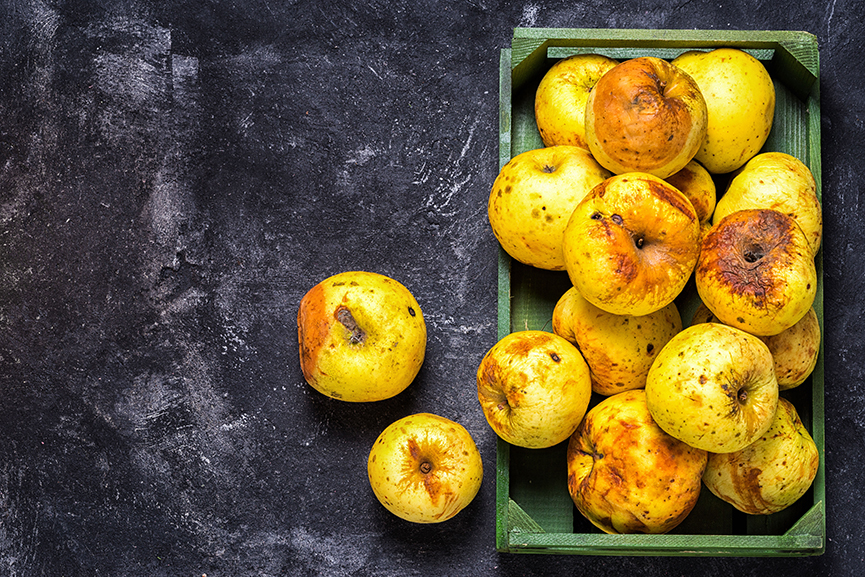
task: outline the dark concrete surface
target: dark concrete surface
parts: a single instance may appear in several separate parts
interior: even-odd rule
[[[0,576],[184,576],[639,575],[852,575],[864,564],[865,406],[863,347],[862,152],[865,94],[863,0],[811,1],[471,1],[99,1],[3,0],[0,4]],[[476,401],[474,374],[481,355],[496,341],[496,243],[486,221],[486,199],[497,172],[498,59],[515,26],[807,30],[819,37],[822,72],[828,542],[825,556],[801,559],[726,559],[523,556],[497,554],[494,547],[495,439]],[[414,385],[394,399],[364,406],[328,400],[307,386],[298,367],[295,317],[300,296],[325,276],[351,269],[375,270],[404,282],[420,302],[430,330],[427,359]],[[474,502],[449,523],[413,526],[392,516],[376,502],[366,481],[365,456],[378,433],[396,418],[421,410],[434,412],[465,424],[480,446],[485,464],[485,484]]]

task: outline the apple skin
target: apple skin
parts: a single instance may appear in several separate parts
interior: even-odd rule
[[[757,337],[735,328],[715,323],[700,323],[686,328],[670,340],[657,356],[649,372],[645,391],[649,409],[657,424],[670,435],[690,445],[710,452],[723,453],[741,450],[765,432],[771,424],[778,404],[779,392],[771,354],[767,346]]]
[[[815,368],[819,356],[821,337],[821,329],[818,317],[813,306],[806,315],[796,324],[776,335],[759,337],[767,346],[772,354],[779,391],[787,390],[797,387],[806,381]],[[702,322],[721,322],[702,302],[695,311],[691,324],[696,324]]]
[[[760,338],[766,343],[773,355],[780,390],[788,390],[799,386],[811,375],[816,365],[819,355],[821,336],[821,330],[819,320],[813,307],[794,325],[779,334]]]
[[[703,239],[699,258],[695,271],[696,288],[704,304],[724,323],[761,336],[775,335],[796,324],[811,308],[815,299],[818,281],[815,264],[807,238],[793,218],[778,211],[767,209],[750,209],[732,213],[713,226]]]
[[[546,72],[537,89],[535,97],[535,119],[542,140],[545,146],[567,145],[581,147],[588,151],[588,146],[585,135],[585,107],[591,90],[603,74],[618,64],[617,60],[598,54],[577,54],[558,61]]]
[[[301,300],[297,316],[300,363],[306,381],[315,389],[328,397],[350,402],[373,402],[393,397],[408,387],[417,375],[424,360],[427,337],[426,325],[420,306],[408,289],[396,280],[377,273],[362,271],[346,271],[327,278],[308,291]]]
[[[708,120],[706,103],[695,81],[681,69],[660,58],[652,57],[637,57],[620,63],[602,76],[591,91],[586,106],[585,130],[589,149],[601,165],[616,174],[633,171],[650,173],[661,178],[666,178],[682,169],[695,155],[705,139]]]
[[[670,436],[655,423],[648,409],[644,390],[630,390],[608,397],[592,408],[570,439],[567,452],[569,492],[578,510],[599,529],[610,534],[628,534],[632,533],[663,534],[675,528],[685,519],[695,506],[702,488],[702,478],[707,462],[708,452],[690,446]]]
[[[384,507],[402,519],[416,523],[439,523],[452,518],[472,502],[481,487],[483,472],[481,456],[472,436],[462,425],[444,417],[428,413],[418,413],[395,421],[381,433],[371,448],[368,458],[368,479],[375,496]]]
[[[502,169],[494,182],[488,201],[488,218],[495,236],[507,253],[519,262],[545,270],[565,270],[562,249],[562,238],[564,229],[575,206],[595,186],[610,176],[609,172],[597,163],[587,150],[574,146],[553,146],[524,152],[511,159]]]
[[[511,444],[530,449],[550,447],[568,439],[585,415],[592,393],[589,369],[579,350],[564,338],[549,332],[532,330],[509,333],[496,343],[483,357],[477,371],[478,398],[487,421],[499,437]]]
[[[726,174],[738,168],[760,151],[768,137],[773,123],[776,97],[773,81],[768,72],[761,62],[746,52],[733,48],[721,48],[706,52],[702,51],[688,51],[672,60],[672,64],[687,72],[699,87],[706,103],[708,114],[707,137],[695,156],[710,172],[716,174]]]
[[[590,369],[593,392],[607,397],[627,390],[644,388],[647,374],[656,355],[667,342],[682,329],[682,320],[674,302],[663,308],[645,316],[615,315],[602,310],[588,302],[573,286],[561,296],[553,309],[552,323],[553,331],[578,347]]]
[[[717,192],[715,183],[710,173],[696,161],[692,160],[682,169],[664,180],[675,187],[687,197],[694,207],[701,224],[705,223],[710,221],[717,202]]]
[[[711,492],[744,513],[755,515],[767,515],[779,512],[793,504],[805,494],[815,478],[819,467],[820,456],[816,444],[799,417],[794,405],[785,398],[781,398],[771,427],[755,441],[740,451],[724,454],[710,454],[703,479],[706,486]]]
[[[733,212],[746,209],[773,209],[791,216],[803,230],[809,242],[812,256],[816,255],[821,244],[823,226],[822,207],[816,191],[816,181],[808,166],[795,157],[781,152],[767,152],[756,155],[739,170],[733,174],[725,192],[718,202],[713,218],[715,224]]]
[[[565,229],[563,240],[563,250],[566,268],[571,282],[589,302],[610,313],[638,316],[649,314],[666,306],[675,299],[689,280],[699,255],[701,236],[699,220],[691,203],[679,190],[651,174],[635,172],[612,176],[594,188],[575,208]]]

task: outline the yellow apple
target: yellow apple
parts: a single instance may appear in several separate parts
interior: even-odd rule
[[[818,359],[821,337],[821,330],[816,311],[812,307],[806,315],[796,324],[776,335],[759,337],[767,346],[772,354],[779,390],[786,390],[794,388],[802,384],[814,370]],[[703,322],[722,322],[701,302],[694,313],[691,325]]]
[[[589,411],[580,426],[570,439],[567,454],[569,492],[577,508],[587,519],[604,532],[614,534],[638,533],[663,534],[678,526],[689,514],[697,502],[702,486],[702,477],[707,461],[707,452],[690,446],[670,436],[655,423],[647,407],[645,390],[630,390],[607,397]]]
[[[724,323],[757,335],[766,336],[777,334],[797,323],[813,305],[817,288],[817,273],[807,238],[795,221],[784,213],[768,209],[751,209],[732,213],[713,226],[702,242],[700,255],[695,272],[696,287],[700,297],[709,309]]]
[[[755,515],[769,515],[780,511],[791,505],[804,495],[813,482],[819,466],[819,452],[815,442],[803,424],[793,404],[786,399],[781,398],[771,427],[751,444],[739,451],[725,454],[710,454],[703,480],[710,491],[742,512]]]
[[[682,321],[675,303],[644,316],[618,315],[608,313],[588,302],[573,286],[564,293],[554,307],[552,318],[553,332],[563,337],[578,347],[590,369],[593,391],[601,395],[609,396],[626,390],[644,388],[648,371],[656,355],[667,342],[682,329]]]
[[[574,146],[554,146],[524,152],[511,159],[502,169],[494,182],[488,201],[488,217],[494,234],[507,253],[519,262],[546,270],[564,270],[564,258],[562,252],[562,237],[564,229],[575,206],[595,186],[609,176],[609,172],[598,164],[587,150]]]
[[[766,152],[756,156],[735,173],[725,192],[718,202],[713,219],[715,224],[733,212],[746,209],[773,209],[791,216],[800,225],[808,240],[812,256],[816,254],[821,244],[823,223],[821,205],[816,193],[816,182],[809,168],[796,157],[781,152]]]
[[[409,386],[419,371],[424,359],[427,339],[426,325],[419,304],[406,287],[397,281],[381,274],[363,271],[348,271],[331,276],[310,289],[301,300],[297,318],[301,368],[307,383],[326,396],[345,401],[356,402],[378,401],[395,396]]]
[[[604,73],[616,65],[618,61],[600,54],[578,54],[559,60],[544,75],[537,89],[535,97],[535,118],[540,135],[545,146],[565,145],[578,146],[588,150],[588,145],[585,138],[585,109],[590,91]]]
[[[585,130],[589,149],[601,165],[616,174],[633,171],[650,173],[664,179],[685,167],[698,151],[706,136],[707,124],[707,110],[705,101],[695,81],[681,69],[660,58],[648,56],[626,60],[615,66],[600,78],[590,93],[586,106]]]
[[[574,431],[585,414],[592,392],[589,370],[579,350],[564,338],[545,331],[527,330],[510,333],[496,343],[483,357],[477,372],[477,386],[479,402],[490,426],[502,439],[514,445],[532,449],[549,447],[566,440]]]
[[[472,436],[462,425],[444,417],[428,413],[420,413],[399,419],[384,430],[373,444],[368,457],[368,478],[376,498],[392,513],[405,520],[417,523],[438,523],[452,518],[470,504],[480,489],[483,475],[481,456]]]
[[[739,451],[762,435],[771,424],[777,407],[779,392],[771,354],[767,346],[756,336],[726,325],[714,323],[700,323],[686,328],[670,340],[657,356],[649,372],[645,390],[649,409],[656,423],[670,435],[694,447],[717,453]]]
[[[776,335],[761,337],[772,353],[780,390],[788,390],[799,386],[810,376],[816,365],[819,353],[821,337],[821,329],[816,312],[813,307],[796,324]]]
[[[666,306],[678,296],[690,278],[699,254],[701,236],[699,220],[691,203],[679,190],[651,174],[635,172],[612,176],[594,188],[575,208],[565,229],[563,240],[563,250],[566,269],[573,284],[589,302],[610,313],[640,316],[649,314]]]
[[[708,113],[708,122],[706,139],[694,157],[705,166],[708,171],[715,174],[728,173],[738,168],[760,151],[767,139],[773,124],[776,98],[773,80],[761,62],[746,52],[733,48],[721,48],[709,51],[688,51],[672,60],[672,64],[683,70],[693,78],[704,97]]]
[[[686,196],[693,205],[701,224],[710,221],[712,215],[715,208],[717,193],[715,183],[710,173],[696,161],[692,160],[682,169],[664,180],[674,186]]]

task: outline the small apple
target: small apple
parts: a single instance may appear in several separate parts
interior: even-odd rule
[[[521,263],[548,270],[564,270],[564,258],[562,252],[562,237],[564,229],[575,206],[594,187],[611,174],[599,165],[587,150],[574,146],[553,146],[524,152],[511,159],[502,169],[494,182],[488,201],[488,216],[493,232],[506,252]]]
[[[695,272],[696,287],[700,297],[709,309],[724,323],[757,335],[766,336],[777,334],[797,323],[814,304],[818,280],[814,260],[806,237],[794,219],[783,213],[768,209],[751,209],[732,213],[713,226],[702,242],[700,255]]]
[[[757,337],[730,326],[714,323],[700,323],[686,328],[670,340],[657,356],[649,372],[645,391],[649,409],[656,423],[670,435],[694,447],[717,453],[739,451],[762,435],[771,424],[777,407],[779,392],[771,354],[767,346]]]
[[[748,53],[738,49],[726,47],[705,52],[696,50],[688,51],[673,59],[671,63],[690,75],[699,87],[707,106],[708,122],[706,139],[694,157],[712,173],[717,174],[728,173],[738,168],[760,151],[768,137],[773,123],[776,97],[773,81],[763,64]]]
[[[635,172],[612,176],[594,188],[575,208],[565,229],[563,243],[565,266],[572,283],[589,302],[609,313],[638,316],[649,314],[666,306],[678,296],[691,276],[699,254],[701,236],[699,220],[690,201],[676,188],[651,174]]]
[[[715,183],[710,173],[700,164],[693,159],[682,169],[664,180],[675,187],[689,199],[694,207],[701,224],[710,222],[716,203],[717,192]]]
[[[617,65],[603,75],[591,91],[586,106],[585,130],[589,149],[601,165],[616,174],[635,171],[650,173],[661,178],[666,178],[682,169],[693,158],[705,139],[708,121],[706,103],[696,83],[686,72],[660,58],[647,56],[627,60]]]
[[[563,337],[578,347],[590,369],[593,391],[598,394],[608,396],[628,390],[644,388],[648,371],[656,355],[667,342],[682,329],[682,321],[675,302],[645,316],[617,315],[608,313],[588,302],[573,286],[564,293],[554,307],[552,318],[553,332]]]
[[[529,449],[550,447],[567,439],[577,427],[586,412],[592,391],[589,370],[579,350],[564,338],[545,331],[528,330],[510,333],[496,343],[483,357],[477,372],[478,398],[487,421],[499,437],[511,444]]]
[[[808,240],[812,256],[816,254],[821,244],[823,224],[822,209],[816,190],[816,181],[808,166],[795,157],[788,154],[777,152],[767,152],[756,155],[734,174],[724,194],[718,202],[713,219],[715,224],[733,212],[745,209],[773,209],[791,216],[800,225]]]
[[[821,334],[821,327],[814,307],[796,324],[776,335],[759,337],[767,346],[772,354],[779,390],[788,390],[799,386],[812,374],[817,362],[820,348]],[[703,322],[722,322],[701,302],[695,311],[691,325]]]
[[[409,386],[419,371],[424,359],[427,337],[426,325],[419,305],[407,288],[397,281],[381,274],[363,271],[348,271],[331,276],[310,289],[301,300],[297,318],[301,368],[307,383],[326,396],[350,402],[371,402],[393,397]]]
[[[781,398],[771,427],[751,444],[739,451],[725,454],[710,454],[703,479],[706,486],[711,492],[744,513],[756,515],[769,515],[780,511],[791,505],[804,495],[812,484],[818,470],[820,458],[816,444],[799,417],[794,405],[785,398]]]
[[[483,473],[481,455],[470,433],[461,425],[449,419],[429,413],[420,413],[399,419],[384,430],[374,443],[368,457],[368,478],[374,494],[384,507],[402,519],[417,523],[436,523],[445,521],[453,517],[471,503],[480,489]]]
[[[590,91],[604,73],[616,65],[618,61],[600,54],[577,54],[558,61],[544,75],[537,89],[535,97],[535,118],[540,135],[545,146],[565,145],[578,146],[588,150],[585,134],[585,109]]]
[[[609,534],[627,534],[631,533],[664,534],[678,526],[694,508],[701,491],[703,474],[707,461],[707,452],[690,446],[670,436],[655,423],[647,407],[645,390],[629,390],[606,398],[590,410],[569,442],[567,454],[569,492],[578,510],[599,529]]]

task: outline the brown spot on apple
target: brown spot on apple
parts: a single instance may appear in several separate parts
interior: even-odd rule
[[[703,238],[701,254],[697,267],[699,276],[713,278],[736,294],[750,297],[756,306],[763,307],[767,303],[782,299],[778,292],[786,287],[786,283],[776,282],[777,270],[773,263],[777,258],[783,263],[788,257],[784,252],[784,247],[795,246],[792,227],[798,226],[792,219],[781,213],[773,210],[744,210],[727,216]],[[745,323],[740,317],[739,322]]]
[[[359,326],[351,312],[346,306],[339,306],[335,312],[334,316],[349,332],[348,339],[351,344],[363,344],[366,340],[366,332]]]

